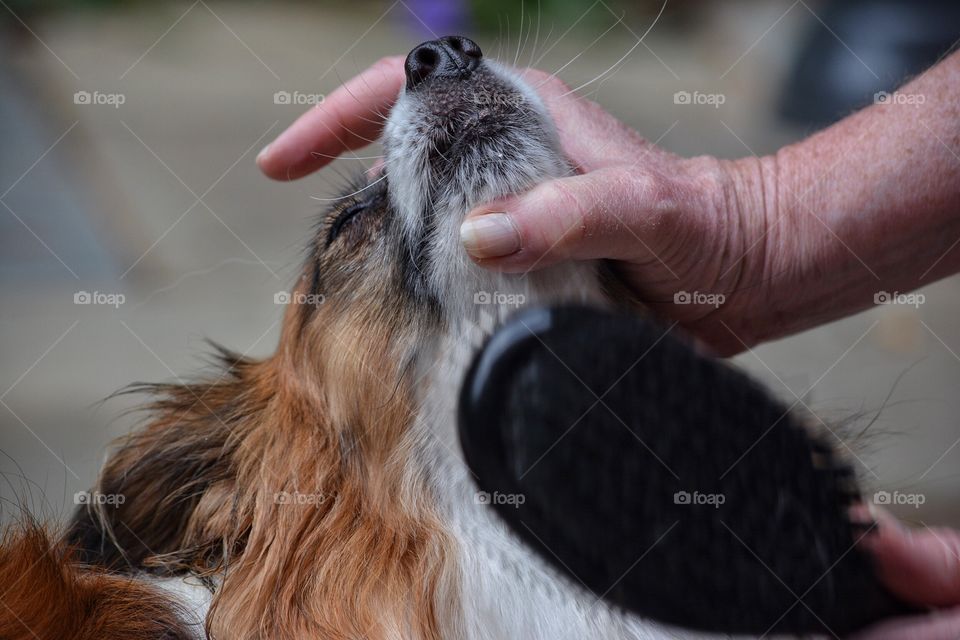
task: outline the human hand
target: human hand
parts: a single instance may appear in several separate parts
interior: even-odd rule
[[[748,196],[760,185],[750,178],[756,167],[704,157],[686,160],[653,145],[591,101],[573,95],[561,81],[541,71],[524,70],[525,79],[541,93],[559,131],[563,150],[573,167],[571,176],[539,185],[528,193],[493,203],[469,213],[461,232],[466,250],[480,266],[516,273],[539,269],[564,260],[610,259],[637,298],[665,317],[675,319],[723,353],[739,352],[750,338],[740,331],[732,335],[728,327],[745,314],[760,291],[758,287],[738,289],[745,281],[763,281],[762,275],[747,273],[761,264],[748,254],[763,237],[763,200]],[[404,83],[403,58],[385,58],[351,80],[302,117],[258,155],[258,163],[265,174],[276,179],[294,179],[315,171],[343,152],[362,147],[378,137],[384,118]]]
[[[651,143],[595,103],[574,95],[564,83],[549,74],[529,69],[522,73],[541,95],[557,127],[563,151],[573,168],[570,176],[545,182],[524,193],[486,204],[469,213],[460,231],[464,246],[477,265],[512,273],[523,273],[567,260],[608,260],[638,299],[666,319],[674,320],[722,354],[733,354],[757,340],[745,321],[763,298],[764,268],[774,263],[764,262],[765,251],[751,251],[764,242],[770,214],[762,196],[759,160],[725,161],[708,156],[684,159]]]
[[[854,514],[854,518],[876,521],[879,525],[858,543],[875,557],[880,579],[889,590],[905,602],[923,608],[937,608],[935,612],[883,622],[854,636],[854,640],[955,640],[960,637],[960,532],[951,529],[933,528],[913,530],[906,528],[889,513],[880,509],[872,509],[870,513]]]
[[[462,232],[466,250],[484,267],[522,273],[562,260],[609,259],[636,296],[661,315],[675,320],[726,356],[763,341],[805,329],[878,304],[879,291],[908,291],[960,271],[960,251],[954,251],[959,230],[960,164],[945,141],[958,138],[957,96],[960,85],[960,52],[955,52],[899,90],[928,98],[921,107],[876,105],[853,114],[829,128],[769,156],[728,161],[707,157],[683,159],[650,144],[595,104],[574,95],[557,79],[536,70],[523,72],[541,94],[554,118],[573,174],[469,213]],[[278,179],[295,179],[318,169],[343,152],[361,147],[378,137],[385,116],[404,83],[403,58],[385,58],[331,94],[324,103],[303,116],[258,156],[264,173]]]

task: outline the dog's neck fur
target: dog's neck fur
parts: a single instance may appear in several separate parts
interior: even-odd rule
[[[562,154],[554,125],[546,115],[546,108],[533,90],[510,70],[488,61],[487,68],[523,101],[530,118],[535,120],[537,136],[519,132],[506,144],[494,141],[483,155],[464,153],[453,162],[444,162],[441,169],[430,162],[432,141],[421,131],[429,109],[409,94],[401,94],[383,131],[390,198],[396,208],[406,245],[421,254],[416,261],[427,296],[441,302],[446,321],[454,327],[478,318],[485,312],[498,316],[515,309],[515,305],[477,305],[474,300],[477,294],[518,294],[528,304],[543,304],[560,300],[573,301],[597,290],[595,268],[589,264],[569,265],[518,276],[506,276],[477,266],[467,256],[459,240],[459,228],[467,212],[477,206],[517,192],[521,192],[544,180],[570,175],[571,171]]]
[[[455,573],[460,584],[461,619],[448,621],[445,637],[491,640],[508,637],[527,638],[663,638],[666,633],[658,627],[617,614],[597,599],[553,570],[515,537],[487,506],[477,501],[478,489],[463,460],[456,434],[456,405],[460,386],[470,361],[487,336],[520,306],[579,302],[605,306],[596,263],[566,263],[520,275],[508,275],[479,267],[467,257],[459,240],[459,228],[467,212],[479,204],[527,189],[542,181],[571,174],[560,150],[556,132],[538,96],[511,72],[491,64],[494,71],[516,91],[540,119],[541,137],[519,137],[520,154],[499,154],[507,165],[488,171],[468,157],[435,188],[424,136],[416,133],[422,117],[415,102],[402,94],[385,130],[389,190],[410,246],[416,246],[426,234],[424,286],[431,297],[442,301],[444,330],[418,349],[416,364],[418,410],[413,430],[420,441],[418,463],[428,470],[427,475],[444,519],[457,544]]]

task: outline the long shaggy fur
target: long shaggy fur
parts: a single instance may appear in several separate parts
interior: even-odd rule
[[[222,352],[223,373],[211,382],[186,385],[153,385],[139,388],[154,394],[149,425],[123,440],[102,473],[98,492],[128,496],[121,506],[87,508],[74,523],[72,537],[98,563],[117,568],[130,566],[163,573],[189,572],[210,577],[215,593],[207,623],[210,637],[323,637],[327,638],[394,637],[439,638],[435,600],[445,555],[442,536],[424,486],[409,476],[404,433],[413,416],[406,393],[372,382],[366,368],[375,365],[390,348],[373,327],[328,324],[315,334],[298,316],[308,310],[297,307],[287,318],[279,353],[259,363]],[[351,357],[327,359],[335,370],[337,385],[320,384],[332,374],[319,366],[319,354],[337,352]],[[379,370],[386,373],[393,365],[386,361]]]
[[[122,639],[185,640],[194,636],[183,622],[184,617],[165,595],[144,582],[80,563],[74,549],[64,543],[55,540],[39,525],[29,521],[6,531],[0,545],[0,636],[5,640],[25,640],[70,638],[77,640],[118,640]]]

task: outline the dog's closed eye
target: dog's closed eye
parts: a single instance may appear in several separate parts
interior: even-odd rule
[[[336,240],[341,233],[353,224],[357,222],[359,217],[367,210],[369,202],[358,202],[347,207],[337,214],[333,221],[330,223],[326,245],[329,246]]]

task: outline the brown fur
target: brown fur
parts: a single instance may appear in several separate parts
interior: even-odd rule
[[[178,640],[190,637],[176,611],[161,594],[143,582],[109,573],[104,570],[79,565],[71,549],[62,543],[54,542],[43,529],[31,522],[7,531],[0,546],[0,636],[5,640],[42,640],[68,638],[79,640],[125,640],[129,639]]]
[[[126,496],[122,505],[90,508],[75,521],[72,536],[97,562],[119,569],[130,566],[161,572],[189,571],[222,577],[206,625],[212,638],[441,638],[437,607],[450,616],[456,611],[456,590],[443,576],[453,548],[434,510],[429,488],[412,463],[412,381],[406,367],[410,347],[417,343],[418,320],[405,308],[394,276],[377,264],[368,266],[377,277],[360,280],[338,269],[323,282],[328,300],[321,306],[290,304],[277,353],[266,361],[252,361],[221,351],[222,375],[214,381],[190,385],[147,385],[136,388],[155,393],[147,426],[124,439],[102,472],[97,491]],[[367,235],[355,228],[346,246],[316,253],[325,265],[308,264],[296,290],[303,294],[318,286],[310,274],[346,260],[335,252],[351,251],[353,264]],[[358,259],[379,260],[376,248],[369,248]],[[292,496],[285,504],[277,496]]]
[[[209,576],[216,592],[206,623],[209,636],[217,639],[280,638],[371,639],[444,637],[437,612],[442,608],[445,619],[455,620],[458,596],[450,570],[453,546],[433,508],[436,502],[413,460],[413,384],[408,366],[413,348],[432,327],[404,301],[399,274],[382,243],[383,199],[366,214],[364,224],[351,224],[334,244],[327,236],[331,219],[350,202],[345,202],[322,223],[295,293],[325,293],[325,304],[289,304],[277,353],[264,361],[255,361],[220,351],[221,375],[195,384],[138,385],[132,390],[153,393],[146,426],[121,440],[98,478],[97,493],[125,496],[121,505],[91,505],[78,511],[68,536],[86,561],[116,570]],[[74,570],[65,576],[108,598],[111,583]],[[12,565],[31,574],[30,581],[41,580],[27,565]],[[66,621],[79,614],[64,610],[59,617]],[[31,543],[28,536],[19,538],[14,546]],[[8,572],[9,554],[0,564]],[[16,597],[32,601],[26,591]]]
[[[265,410],[271,417],[249,433],[236,460],[237,483],[247,529],[242,552],[227,568],[227,575],[209,618],[213,637],[441,638],[435,612],[437,592],[448,547],[421,478],[411,476],[410,455],[405,437],[414,414],[394,356],[386,318],[375,312],[372,317],[335,320],[309,324],[302,337],[312,348],[282,349],[273,365],[283,363],[281,371],[269,376],[278,387]],[[276,494],[309,497],[308,504],[277,504]],[[303,362],[316,353],[331,354],[325,358]]]

